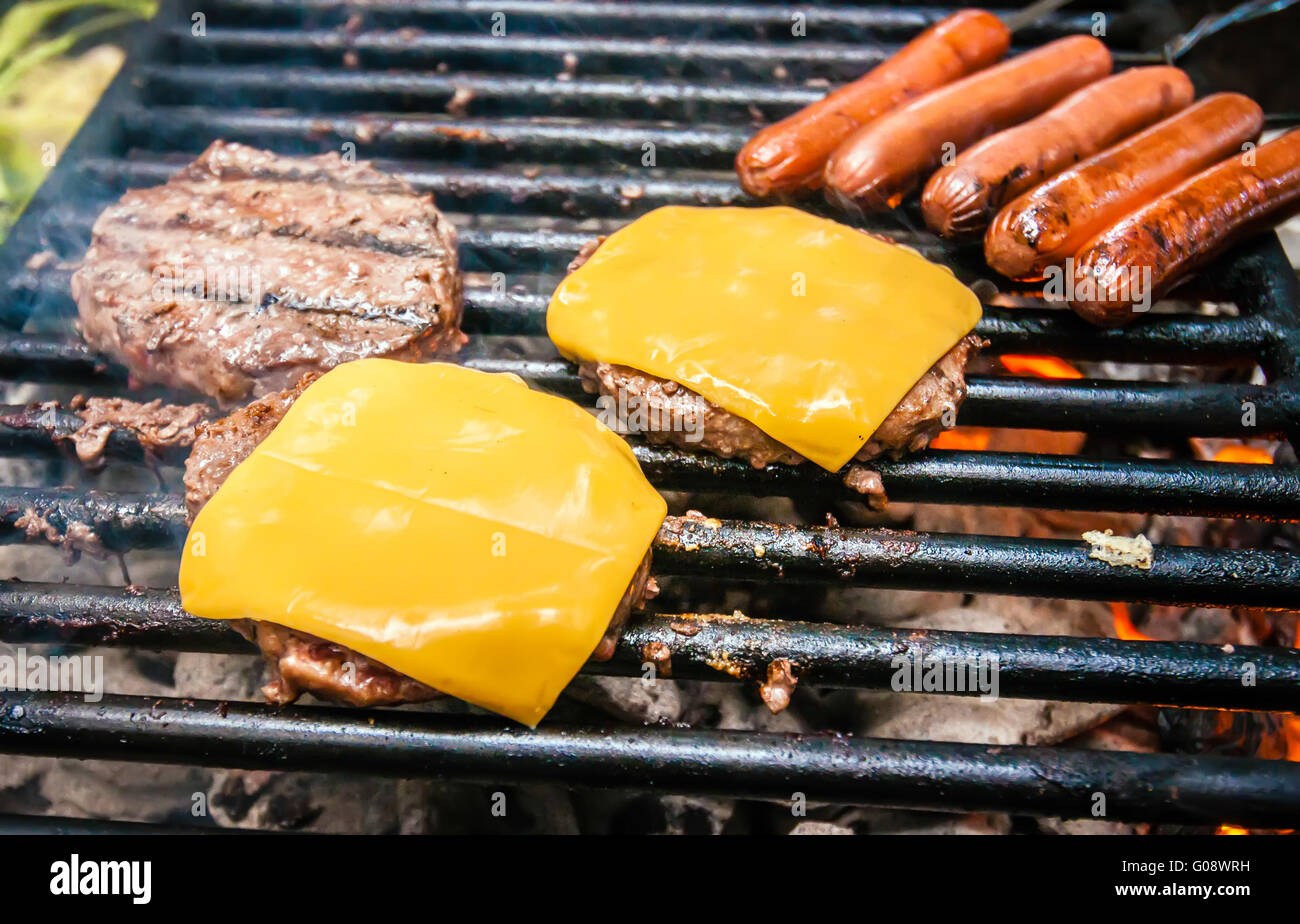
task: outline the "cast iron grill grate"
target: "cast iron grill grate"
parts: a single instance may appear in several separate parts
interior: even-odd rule
[[[65,267],[84,250],[96,214],[128,187],[156,184],[218,136],[299,154],[344,146],[430,191],[459,228],[467,285],[468,362],[579,399],[577,375],[565,361],[518,354],[502,336],[543,336],[546,296],[583,242],[659,204],[745,204],[728,168],[755,115],[779,117],[867,69],[948,8],[845,6],[806,10],[807,39],[790,37],[790,12],[778,5],[430,0],[212,0],[200,25],[175,3],[133,37],[130,61],[0,252],[0,376],[126,394],[125,373],[75,339]],[[1295,827],[1300,820],[1300,768],[1282,761],[635,727],[518,730],[479,718],[112,696],[95,705],[64,694],[0,692],[0,751],[273,769],[313,769],[671,789],[724,795],[932,808],[1084,816],[1104,791],[1112,819]],[[979,329],[997,352],[1186,365],[1260,364],[1268,384],[1048,380],[972,376],[961,424],[1137,433],[1159,437],[1300,435],[1300,311],[1296,280],[1274,235],[1241,247],[1197,282],[1196,294],[1236,303],[1238,315],[1169,314],[1129,331],[1096,331],[1049,307],[988,307]],[[674,677],[752,682],[774,658],[791,658],[805,684],[886,689],[898,654],[956,658],[998,655],[1004,696],[1290,712],[1300,706],[1300,654],[1290,649],[841,627],[804,612],[780,620],[701,620],[698,635],[682,636],[662,614],[633,619],[613,661],[589,670],[635,676],[651,641],[670,645]],[[656,572],[718,582],[840,584],[1195,605],[1300,609],[1300,556],[1281,549],[1159,547],[1150,572],[1100,564],[1081,542],[726,521],[715,527],[671,517],[656,542]],[[892,500],[1300,521],[1300,476],[1294,467],[941,451],[879,466]],[[173,591],[5,582],[0,587],[0,641],[137,646],[184,651],[250,651],[233,631],[183,614]],[[185,532],[180,496],[0,486],[0,540],[22,540],[16,519],[33,509],[57,527],[86,522],[112,551],[178,546]],[[830,499],[853,496],[833,474],[747,465],[636,443],[646,475],[663,489]],[[73,413],[35,414],[1,407],[0,450],[7,455],[54,454],[81,422]],[[975,279],[980,270],[924,234],[900,226],[878,229]],[[1139,23],[1116,11],[1107,37],[1122,63],[1146,62]],[[1091,18],[1060,13],[1016,36],[1026,44],[1090,28]],[[146,458],[129,432],[114,432],[107,454],[126,463]],[[736,676],[711,668],[717,650],[732,653]],[[59,258],[34,269],[28,258],[46,250]],[[653,144],[658,166],[642,167],[646,143]]]

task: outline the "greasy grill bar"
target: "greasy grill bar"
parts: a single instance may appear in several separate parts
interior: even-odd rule
[[[1300,392],[1272,385],[1139,382],[1100,380],[1050,380],[973,376],[968,377],[968,396],[959,413],[959,424],[1065,430],[1136,432],[1156,436],[1185,435],[1254,437],[1300,433]],[[559,359],[528,359],[471,350],[463,358],[464,365],[484,371],[513,373],[543,389],[572,397],[584,395],[577,372],[571,364]],[[53,362],[79,380],[98,378],[108,367],[78,344],[64,345],[23,336],[0,348],[0,369],[25,360],[30,350],[33,367],[39,362]],[[1248,419],[1242,409],[1249,404],[1254,414]]]
[[[589,29],[599,25],[615,28],[650,23],[660,26],[687,23],[695,34],[739,33],[752,38],[773,38],[787,35],[791,19],[785,6],[751,2],[722,5],[638,0],[613,4],[568,0],[561,7],[544,0],[366,0],[366,10],[378,22],[452,25],[461,29],[479,24],[484,17],[499,11],[530,25],[551,28],[559,24]],[[809,26],[833,29],[838,37],[875,44],[888,35],[903,40],[946,16],[951,10],[922,4],[899,4],[884,7],[824,6],[807,8],[806,21]],[[355,8],[346,0],[299,0],[290,4],[279,0],[224,0],[221,6],[238,11],[264,25],[303,25],[308,18],[320,26],[343,24]],[[1023,34],[1037,38],[1087,31],[1093,20],[1066,10],[1028,25]],[[1116,29],[1132,29],[1127,17],[1117,17]],[[1116,4],[1103,2],[1098,9],[1108,9]]]
[[[876,463],[888,494],[897,500],[1083,510],[1101,510],[1199,516],[1256,517],[1277,520],[1300,520],[1300,483],[1276,465],[1125,459],[1106,460],[1027,453],[936,451],[924,456]],[[837,474],[807,466],[798,468],[776,464],[758,470],[743,462],[635,441],[632,447],[648,479],[666,490],[703,492],[722,490],[759,496],[859,497]],[[0,452],[61,455],[84,422],[76,412],[34,405],[0,407]],[[126,427],[111,430],[104,449],[106,457],[137,462],[156,459],[180,465],[188,453],[188,446],[165,447],[155,458]],[[31,499],[18,494],[10,498],[14,506]]]
[[[1089,546],[1085,542],[875,529],[801,526],[668,517],[653,546],[657,573],[734,580],[855,584],[903,589],[946,590],[1093,600],[1120,600],[1188,606],[1249,606],[1284,609],[1300,609],[1300,556],[1285,551],[1159,546],[1149,569],[1110,566],[1089,557]],[[87,525],[109,550],[179,546],[186,531],[183,497],[175,495],[0,487],[0,524],[9,527],[0,541],[22,541],[24,534],[15,524],[30,511],[63,532],[71,522]]]
[[[1096,792],[1106,793],[1107,819],[1300,827],[1300,766],[1287,761],[861,738],[836,734],[803,735],[645,727],[519,729],[494,720],[395,712],[376,714],[332,708],[279,708],[243,703],[113,695],[91,704],[78,695],[0,692],[0,748],[35,754],[263,769],[353,772],[384,775],[654,789],[746,798],[787,800],[801,792],[810,801],[944,810],[1001,811],[1069,817],[1089,814]]]
[[[1235,647],[1106,639],[839,626],[791,619],[738,619],[731,616],[653,614],[633,617],[625,628],[612,660],[587,664],[586,673],[638,676],[643,673],[647,647],[657,642],[672,650],[668,669],[673,678],[721,681],[762,680],[767,665],[782,657],[800,665],[800,682],[814,685],[887,689],[898,668],[898,659],[998,659],[1000,694],[1009,697],[1154,704],[1171,702],[1206,708],[1290,711],[1300,708],[1300,652],[1281,648]],[[224,624],[186,615],[174,593],[158,590],[93,587],[0,581],[0,635],[6,642],[130,646],[165,650],[252,654],[248,641]],[[1239,682],[1246,665],[1254,665],[1256,684],[1248,687]],[[730,672],[716,668],[718,651],[728,651]]]
[[[1240,318],[1172,315],[1158,324],[1126,330],[1092,328],[1081,332],[1073,320],[1060,311],[987,307],[974,332],[992,341],[992,352],[1045,353],[1069,359],[1104,359],[1120,361],[1238,363],[1254,360],[1282,335],[1264,319],[1254,315]],[[38,381],[48,378],[79,383],[105,378],[113,371],[109,360],[94,355],[81,340],[14,333],[0,342],[0,371],[8,377]],[[495,292],[489,287],[469,285],[466,290],[465,332],[484,335],[544,334],[547,297],[513,291]],[[61,278],[64,283],[55,293],[46,288],[53,283],[43,276],[40,282],[21,275],[10,281],[11,305],[40,298],[67,298],[66,274],[47,273]]]

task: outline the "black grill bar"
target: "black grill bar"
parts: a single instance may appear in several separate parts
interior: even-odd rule
[[[795,527],[731,521],[715,529],[696,521],[669,517],[655,544],[655,568],[665,573],[735,580],[811,582],[840,581],[877,587],[962,591],[1028,596],[1215,606],[1254,606],[1289,609],[1300,607],[1300,556],[1269,550],[1236,550],[1172,546],[1157,546],[1151,568],[1113,567],[1088,557],[1087,543],[1059,540],[1033,540],[992,536],[822,527]]]
[[[99,382],[126,382],[126,373],[124,369],[104,357],[94,353],[81,341],[58,337],[27,335],[7,332],[0,339],[0,377],[19,380],[81,384]]]
[[[634,616],[625,627],[612,661],[586,665],[584,674],[642,675],[648,646],[656,642],[671,650],[668,678],[725,681],[762,681],[768,664],[781,657],[791,661],[802,684],[888,690],[902,656],[910,663],[925,658],[953,664],[972,659],[997,660],[1000,697],[1123,703],[1174,703],[1189,707],[1300,712],[1300,652],[1295,649],[1223,646],[1085,638],[838,626],[804,621],[737,618],[733,615],[655,615]],[[186,615],[173,591],[0,581],[0,641],[11,644],[40,643],[129,646],[178,651],[252,653],[252,645],[222,622]],[[716,666],[725,651],[725,671]]]
[[[992,341],[988,353],[1048,354],[1069,359],[1202,364],[1242,364],[1256,362],[1275,336],[1259,317],[1162,316],[1160,323],[1124,329],[1100,329],[1086,324],[1068,311],[986,306],[974,332]],[[502,335],[545,335],[545,315],[554,279],[533,275],[511,275],[505,292],[472,282],[466,286],[463,328],[469,334]],[[59,365],[48,373],[54,380],[83,381],[93,374],[103,374],[110,360],[94,355],[80,340],[13,334],[0,339],[0,376],[41,380],[44,364],[55,360]],[[68,291],[69,271],[47,270],[38,275],[25,273],[7,282],[12,298],[39,302],[71,312],[76,311]],[[590,184],[567,178],[546,193],[564,198],[581,185],[596,195],[616,194],[626,184],[613,178],[592,179]],[[535,191],[535,184],[546,184],[544,176],[532,181],[483,172],[502,181],[496,191],[509,196],[514,186]],[[161,182],[171,171],[165,168],[149,180]],[[666,189],[654,194],[669,199],[677,194]],[[455,189],[455,178],[438,175]],[[470,196],[468,185],[459,188]],[[477,184],[477,177],[465,183]]]
[[[581,120],[532,117],[485,119],[398,115],[370,116],[322,114],[313,116],[187,106],[170,107],[129,107],[121,114],[129,135],[178,150],[194,149],[195,144],[218,137],[254,139],[260,143],[285,145],[315,139],[318,146],[328,138],[354,141],[380,153],[405,148],[423,153],[442,151],[452,155],[474,152],[476,156],[530,152],[574,159],[607,161],[616,152],[625,152],[625,166],[640,166],[645,143],[654,143],[658,165],[694,168],[727,166],[748,135],[745,130],[716,126],[682,127],[671,123],[606,121],[595,125]]]
[[[968,396],[959,413],[960,424],[1069,431],[1142,433],[1158,437],[1208,436],[1248,438],[1300,434],[1300,395],[1267,387],[1236,384],[1163,383],[1098,380],[1049,381],[1037,379],[969,377]]]
[[[786,526],[735,521],[702,521],[669,516],[654,544],[656,573],[732,580],[854,584],[905,589],[945,590],[1092,600],[1123,600],[1185,606],[1249,606],[1284,609],[1300,608],[1300,556],[1281,551],[1158,546],[1150,570],[1111,566],[1089,558],[1087,543],[873,529]],[[0,524],[9,528],[0,541],[20,541],[25,536],[14,524],[28,512],[36,512],[62,532],[73,522],[89,526],[110,550],[178,546],[186,531],[183,499],[179,496],[0,487]]]
[[[0,582],[0,640],[10,644],[33,643],[57,643],[93,646],[116,645],[153,649],[209,653],[247,653],[255,650],[248,641],[221,621],[196,618],[182,611],[177,592],[140,588],[83,586],[11,580]]]
[[[1300,432],[1300,394],[1247,384],[1132,382],[1105,380],[1048,380],[1013,377],[968,376],[968,395],[959,412],[958,424],[1068,431],[1138,433],[1161,437],[1226,436],[1249,438]],[[493,356],[468,357],[463,364],[488,372],[511,372],[543,389],[572,397],[584,394],[574,366],[563,360],[538,360]],[[1254,417],[1247,417],[1247,409],[1253,409]]]
[[[993,346],[985,352],[1044,354],[1070,359],[1124,361],[1158,363],[1239,363],[1256,360],[1269,336],[1266,326],[1255,317],[1209,317],[1190,315],[1162,315],[1159,323],[1126,328],[1099,329],[1082,322],[1071,313],[1056,310],[1014,309],[985,306],[975,332],[990,340]]]
[[[78,414],[61,408],[46,407],[39,403],[25,406],[0,405],[0,453],[19,453],[60,455],[72,449],[69,442],[83,425],[84,421]],[[138,462],[156,459],[174,464],[182,464],[189,453],[189,446],[183,445],[162,447],[157,453],[148,450],[139,442],[136,432],[118,427],[110,431],[104,449],[105,458]]]
[[[522,170],[504,171],[380,159],[373,162],[377,168],[406,180],[417,190],[435,193],[440,207],[454,206],[473,213],[507,200],[515,208],[525,208],[551,215],[579,209],[587,215],[629,215],[634,205],[637,212],[669,204],[728,205],[750,201],[730,176],[717,172],[676,172],[669,176],[601,172],[578,173],[540,165],[526,175]],[[95,158],[82,163],[82,168],[94,181],[118,188],[160,185],[188,161],[188,157],[161,159]]]
[[[25,835],[67,835],[79,837],[109,835],[186,835],[215,834],[226,835],[269,834],[273,832],[231,827],[219,827],[214,823],[203,825],[186,825],[143,822],[120,822],[101,819],[7,814],[0,814],[0,836]]]
[[[576,220],[546,215],[500,213],[501,203],[482,202],[470,209],[474,214],[446,213],[458,229],[460,261],[464,270],[475,272],[507,272],[510,279],[538,283],[537,295],[549,292],[578,249],[600,235],[618,230],[635,211],[643,211],[637,200],[643,174],[636,173],[618,187],[618,200],[609,204],[604,217]],[[1225,280],[1221,274],[1207,273],[1194,281],[1187,298],[1242,302],[1251,314],[1264,308],[1261,314],[1242,323],[1269,348],[1286,349],[1287,337],[1296,327],[1278,323],[1276,306],[1289,306],[1286,296],[1296,290],[1276,281],[1277,269],[1289,265],[1275,235],[1247,245],[1259,262],[1249,277]],[[102,189],[83,197],[54,203],[42,211],[39,221],[46,236],[65,242],[76,240],[81,247],[89,243],[92,226],[101,209],[111,203],[111,191]],[[910,247],[931,260],[951,265],[959,278],[971,283],[988,272],[962,259],[963,254],[909,223],[872,227],[873,232]],[[66,302],[67,292],[56,285],[68,273],[67,269],[32,273],[18,268],[7,284],[12,288],[44,286],[45,294]],[[699,179],[701,184],[675,190],[707,198],[717,192],[716,180]],[[204,137],[196,126],[176,145],[202,147]],[[1041,300],[1041,294],[1012,284],[1011,292]],[[1256,283],[1269,287],[1263,300],[1250,287]],[[527,180],[530,169],[526,163],[517,167],[520,179]],[[1077,329],[1086,337],[1091,326],[1075,320]],[[574,206],[561,204],[559,211],[568,214]],[[318,141],[307,154],[322,149]],[[695,177],[713,177],[712,173],[695,173]],[[1239,262],[1252,266],[1250,255]],[[1070,313],[1061,309],[1055,313],[1064,317]],[[546,196],[544,181],[538,187]],[[514,120],[520,124],[532,124],[527,120]]]
[[[472,94],[470,108],[477,114],[580,114],[594,106],[609,114],[648,118],[748,118],[749,106],[765,106],[769,112],[785,114],[824,97],[824,90],[766,84],[702,84],[683,81],[604,77],[571,78],[406,72],[373,73],[317,68],[241,66],[143,66],[140,71],[158,101],[178,103],[201,98],[206,105],[284,105],[310,97],[315,109],[351,107],[360,103],[377,109],[376,102],[391,105],[419,99],[417,106],[437,113],[460,92]]]
[[[561,6],[547,0],[369,0],[360,6],[353,0],[216,0],[213,9],[239,11],[242,22],[254,18],[299,24],[307,18],[316,24],[343,23],[353,12],[365,12],[367,22],[374,19],[405,24],[445,23],[460,27],[490,25],[492,13],[506,13],[511,28],[553,30],[558,26],[589,32],[596,27],[656,28],[688,26],[692,34],[739,31],[748,36],[790,38],[791,11],[780,5],[659,2],[589,2],[566,0]],[[877,41],[886,36],[908,38],[950,14],[957,8],[914,4],[885,7],[817,6],[804,10],[807,27],[818,35],[832,30],[839,40]],[[1092,17],[1065,12],[1026,26],[1020,37],[1057,36],[1091,31]],[[1108,33],[1113,38],[1131,33],[1132,20],[1122,13],[1112,14]]]
[[[880,472],[887,493],[892,500],[933,503],[1152,513],[1195,516],[1252,517],[1283,520],[1300,519],[1300,482],[1292,469],[1268,465],[1125,459],[1093,459],[1075,456],[936,450],[897,461],[879,460],[869,464]],[[661,489],[704,492],[722,489],[756,495],[797,496],[808,493],[856,497],[845,489],[839,475],[808,465],[797,467],[774,465],[758,470],[744,462],[634,442],[634,450],[647,477]]]
[[[1300,520],[1300,483],[1289,469],[1268,465],[1125,459],[1104,459],[1012,453],[939,451],[894,461],[881,460],[872,464],[880,471],[887,494],[896,501],[1152,513],[1175,515]],[[647,478],[660,489],[699,492],[726,491],[753,495],[861,499],[859,494],[844,484],[842,476],[810,465],[795,467],[775,464],[759,470],[742,461],[633,441],[633,449]],[[0,453],[64,454],[83,421],[75,412],[36,405],[0,406]],[[182,465],[190,450],[187,446],[166,447],[156,455],[144,449],[132,431],[120,428],[110,431],[104,455],[133,462],[153,458]]]
[[[45,527],[31,522],[34,513],[52,527],[59,538],[66,536],[71,524],[80,524],[90,527],[106,549],[119,552],[137,548],[178,546],[186,534],[184,498],[178,495],[158,494],[130,494],[80,490],[71,488],[49,488],[36,490],[3,485],[0,489],[0,544],[24,540],[27,528],[39,536]],[[16,525],[25,517],[29,518],[23,527]]]
[[[836,734],[802,735],[648,727],[573,728],[547,727],[532,731],[483,718],[325,708],[273,708],[245,703],[111,696],[90,704],[77,694],[0,692],[0,752],[276,770],[351,772],[406,777],[630,788],[782,801],[802,793],[808,801],[880,805],[947,811],[988,811],[1089,818],[1099,792],[1105,794],[1108,819],[1277,827],[1300,826],[1300,765],[1287,761],[871,739]]]
[[[698,39],[684,36],[669,42],[637,37],[544,36],[510,33],[494,36],[487,27],[478,32],[449,32],[380,30],[351,33],[337,29],[269,29],[209,26],[203,38],[192,37],[189,22],[167,29],[178,55],[190,50],[203,56],[244,61],[251,57],[333,63],[349,50],[357,53],[363,66],[373,60],[391,67],[447,62],[452,67],[559,73],[564,68],[566,55],[576,56],[583,73],[683,74],[716,79],[722,67],[734,77],[768,79],[779,66],[793,79],[823,78],[838,82],[855,79],[896,52],[900,46],[874,43],[824,42],[808,38],[778,43]],[[1117,64],[1163,63],[1160,53],[1114,49],[1111,54]]]
[[[1251,438],[1300,432],[1300,395],[1264,386],[1229,384],[1130,382],[1103,380],[1051,380],[970,376],[968,396],[959,413],[959,424],[1056,430],[1111,431],[1171,437],[1216,436]],[[39,380],[55,373],[60,381],[86,381],[111,370],[82,344],[29,336],[13,336],[0,343],[0,374]],[[543,389],[574,398],[585,394],[573,365],[561,359],[526,359],[496,355],[467,355],[463,364],[482,371],[513,373]]]

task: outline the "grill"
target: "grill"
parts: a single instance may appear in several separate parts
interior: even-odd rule
[[[792,38],[789,11],[775,5],[427,0],[211,0],[201,24],[175,3],[126,39],[131,58],[0,252],[0,375],[10,380],[74,385],[99,394],[126,393],[125,372],[75,338],[66,269],[29,262],[41,250],[76,260],[99,210],[129,186],[155,185],[218,136],[298,154],[356,145],[360,155],[430,191],[458,228],[467,283],[468,365],[516,373],[539,387],[585,401],[572,365],[519,347],[544,334],[545,300],[566,263],[586,240],[665,203],[745,204],[728,168],[756,110],[771,120],[823,95],[809,80],[850,80],[950,10],[932,6],[808,8],[806,38]],[[1086,818],[1102,792],[1112,820],[1300,827],[1300,767],[1287,761],[633,726],[517,728],[474,717],[115,696],[94,705],[68,693],[0,692],[0,751],[68,757],[637,788],[783,800],[800,791],[811,801]],[[1268,384],[1055,380],[973,375],[960,424],[1157,436],[1300,437],[1300,294],[1278,239],[1270,234],[1240,247],[1194,283],[1196,296],[1236,303],[1237,315],[1167,314],[1129,331],[1097,331],[1042,303],[987,309],[978,329],[999,353],[1044,353],[1075,359],[1211,366],[1259,364]],[[1005,697],[1264,711],[1300,708],[1300,653],[1290,649],[840,626],[821,621],[814,607],[766,620],[662,614],[633,618],[612,660],[587,671],[636,676],[652,641],[672,649],[672,677],[751,683],[777,657],[798,664],[801,684],[888,689],[895,657],[998,658]],[[670,517],[655,543],[655,573],[715,584],[870,586],[1168,604],[1300,609],[1300,556],[1281,548],[1158,547],[1149,572],[1090,560],[1085,542]],[[989,452],[936,451],[879,466],[891,500],[1300,521],[1300,477],[1295,467]],[[227,627],[185,615],[174,591],[5,581],[0,588],[0,640],[212,652],[252,651]],[[110,551],[178,547],[186,530],[181,496],[0,485],[0,541],[23,541],[18,518],[33,510],[58,530],[87,523]],[[813,505],[856,496],[835,476],[810,467],[767,469],[633,442],[646,475],[661,489],[796,498]],[[58,455],[81,421],[73,412],[0,407],[0,451],[9,456]],[[1125,65],[1158,59],[1140,50],[1149,22],[1114,10],[1107,39]],[[982,269],[925,234],[897,226],[877,229],[974,279]],[[1089,29],[1092,15],[1055,14],[1016,35],[1025,44]],[[155,462],[128,431],[114,431],[106,449],[115,466]],[[468,96],[473,116],[442,112]],[[717,652],[728,652],[732,671],[715,670]],[[650,143],[658,166],[640,165]]]

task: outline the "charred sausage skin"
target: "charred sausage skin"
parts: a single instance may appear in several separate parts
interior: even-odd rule
[[[1088,243],[1075,258],[1072,309],[1098,326],[1122,326],[1142,313],[1134,310],[1136,300],[1143,306],[1163,296],[1187,274],[1198,269],[1229,246],[1300,212],[1300,129],[1231,158],[1192,177],[1166,195],[1137,210]],[[1150,289],[1134,291],[1134,281]]]
[[[1221,93],[1206,98],[1159,123],[1053,177],[1006,205],[990,225],[984,240],[986,263],[1005,277],[1024,280],[1041,278],[1047,268],[1061,265],[1087,242],[1127,213],[1161,195],[1194,174],[1241,150],[1243,144],[1257,138],[1263,124],[1263,112],[1256,103],[1241,94]]]
[[[827,160],[823,180],[828,201],[851,210],[882,211],[896,206],[939,166],[947,153],[958,153],[981,139],[1041,113],[1071,93],[1111,73],[1112,59],[1104,44],[1088,35],[1061,39],[933,91],[886,114],[852,133]]]
[[[1183,70],[1165,65],[1130,69],[1078,90],[1044,114],[1030,121],[991,136],[958,155],[954,162],[939,169],[925,186],[921,202],[926,225],[941,237],[961,239],[983,233],[994,214],[1007,202],[1064,169],[1187,107],[1194,99],[1193,85]]]
[[[742,186],[752,196],[761,198],[819,187],[826,158],[851,132],[906,101],[1001,60],[1009,47],[1010,33],[998,17],[981,10],[962,10],[933,25],[897,53],[862,77],[783,120],[759,131],[740,151],[734,164]]]

